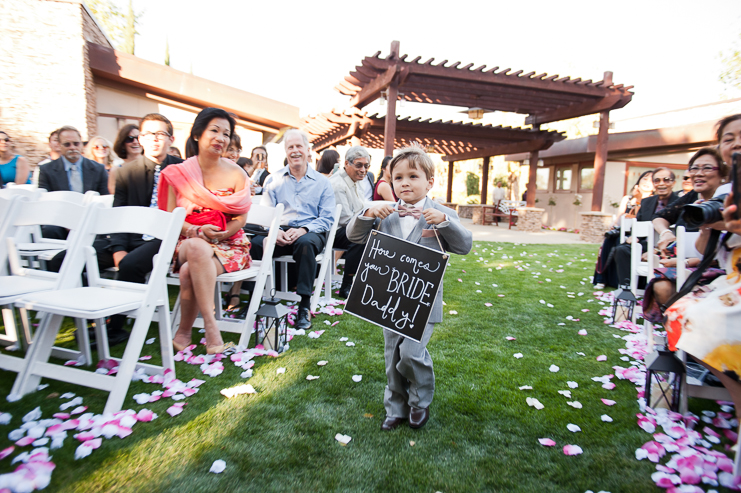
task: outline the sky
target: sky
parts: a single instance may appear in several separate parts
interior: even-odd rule
[[[652,0],[617,2],[591,1],[545,1],[455,0],[417,2],[378,0],[374,2],[214,0],[134,0],[135,9],[143,12],[136,40],[136,55],[163,64],[166,45],[169,41],[171,67],[234,87],[299,107],[301,117],[347,106],[349,99],[333,89],[364,58],[380,50],[387,57],[392,39],[400,41],[401,53],[416,58],[456,61],[524,71],[601,80],[605,71],[612,71],[614,83],[634,86],[635,96],[628,106],[610,114],[618,120],[718,101],[722,94],[720,53],[736,44],[741,49],[741,0]],[[400,115],[466,120],[455,108],[407,103],[397,111]],[[385,110],[377,101],[366,108],[371,114]]]

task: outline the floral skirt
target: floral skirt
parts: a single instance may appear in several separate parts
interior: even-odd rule
[[[241,228],[236,234],[225,240],[214,244],[210,244],[216,257],[224,268],[226,272],[233,272],[249,268],[252,260],[250,254],[250,242],[247,236]],[[188,238],[181,235],[175,250],[173,268],[173,272],[178,272],[180,267],[178,260],[179,251],[183,241]]]

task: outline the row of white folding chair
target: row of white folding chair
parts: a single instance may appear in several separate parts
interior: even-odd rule
[[[263,254],[261,260],[253,260],[249,268],[229,273],[224,273],[216,277],[215,300],[215,314],[218,326],[221,331],[241,334],[239,344],[247,346],[250,338],[262,295],[272,287],[272,279],[273,253],[284,208],[283,203],[273,207],[252,204],[247,216],[247,223],[260,225],[269,229],[268,235],[263,242]],[[255,285],[252,291],[245,319],[232,319],[225,317],[220,299],[222,290],[228,290],[228,286],[236,282],[253,280]],[[181,299],[179,294],[172,311],[173,331],[179,327],[181,310]],[[171,284],[179,285],[178,275],[172,275],[167,282]],[[197,328],[203,328],[203,319],[199,316],[193,326]]]
[[[30,310],[37,310],[47,314],[43,319],[33,343],[18,368],[18,376],[10,392],[23,395],[34,390],[42,377],[54,379],[107,391],[109,395],[104,411],[110,414],[121,409],[134,372],[137,367],[144,368],[150,373],[174,369],[174,361],[166,280],[167,272],[185,216],[185,210],[179,207],[171,213],[144,207],[120,207],[108,209],[98,206],[85,209],[92,211],[88,225],[80,236],[79,244],[71,242],[60,273],[60,279],[75,279],[78,284],[84,263],[87,270],[88,287],[69,286],[70,280],[62,284],[57,289],[24,295],[15,305]],[[48,363],[52,348],[64,316],[79,319],[102,320],[109,316],[121,313],[131,314],[136,319],[122,359],[117,359],[119,368],[115,377]],[[153,261],[153,269],[146,285],[101,278],[92,244],[97,234],[131,233],[149,235],[162,240],[159,250]],[[155,311],[159,311],[159,332],[162,366],[137,363]],[[96,335],[106,349],[106,335],[101,323],[97,325]]]
[[[315,280],[314,290],[310,301],[311,311],[316,311],[322,294],[322,286],[324,283],[324,296],[323,300],[326,304],[331,301],[331,270],[329,268],[331,262],[334,265],[333,245],[337,230],[342,209],[342,205],[337,205],[334,214],[334,219],[331,227],[328,233],[327,240],[324,250],[316,256],[317,263],[320,265],[320,270]],[[300,297],[295,293],[287,291],[288,283],[288,263],[295,263],[291,255],[286,255],[273,259],[276,264],[280,263],[281,273],[281,290],[275,294],[279,298],[294,301],[300,301]],[[329,271],[330,276],[326,275]],[[326,282],[328,278],[330,282]]]
[[[80,283],[80,277],[72,274],[76,269],[82,270],[83,260],[74,258],[65,259],[58,273],[54,273],[23,267],[17,250],[16,239],[19,229],[33,227],[43,223],[70,229],[69,244],[76,247],[82,239],[82,233],[94,209],[64,201],[29,201],[24,198],[18,198],[20,205],[8,219],[9,223],[3,232],[4,236],[1,241],[7,245],[0,262],[9,264],[10,271],[0,278],[0,303],[3,307],[3,314],[7,340],[15,339],[15,343],[20,342],[15,327],[15,318],[12,305],[24,295],[35,292],[74,287]],[[0,356],[0,368],[15,369],[19,363],[18,358],[5,355]],[[21,317],[27,342],[31,341],[31,334],[27,312],[22,308]],[[80,343],[81,348],[88,347],[86,330]]]

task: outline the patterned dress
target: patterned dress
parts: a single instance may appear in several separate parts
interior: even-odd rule
[[[250,254],[250,241],[241,228],[234,235],[226,239],[215,244],[210,244],[218,260],[224,268],[226,272],[233,272],[249,268],[252,260]],[[178,260],[179,251],[182,243],[187,238],[181,234],[175,250],[173,266],[173,272],[178,272],[180,267]],[[219,197],[232,195],[235,191],[230,188],[228,189],[220,189],[210,192]],[[204,208],[205,209],[195,210],[194,213],[210,211],[212,209]],[[234,216],[226,214],[227,221],[231,220]]]

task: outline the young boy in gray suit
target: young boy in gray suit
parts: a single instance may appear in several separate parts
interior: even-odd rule
[[[395,204],[377,204],[366,209],[348,223],[346,230],[348,239],[356,243],[365,243],[372,229],[380,223],[380,231],[436,250],[441,250],[464,255],[469,253],[472,247],[472,234],[462,226],[456,212],[429,199],[427,194],[434,184],[434,163],[421,148],[411,147],[401,150],[389,164],[393,189],[400,200]],[[426,348],[434,329],[434,324],[442,321],[442,301],[443,289],[440,285],[427,326],[419,343],[384,329],[385,349],[384,353],[387,379],[384,401],[386,416],[380,429],[387,431],[392,430],[408,419],[410,428],[422,428],[429,418],[429,406],[434,396],[435,380],[431,356]],[[433,230],[437,230],[439,242]]]

